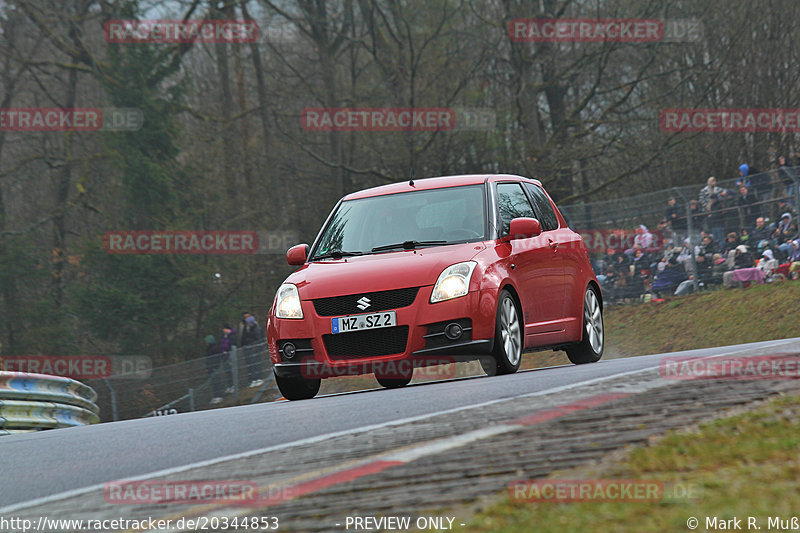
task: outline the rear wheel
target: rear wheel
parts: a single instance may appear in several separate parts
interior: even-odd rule
[[[321,379],[308,379],[300,377],[281,377],[275,374],[275,379],[278,387],[282,395],[289,400],[300,400],[313,398],[319,391],[321,384]]]
[[[494,359],[484,358],[480,359],[482,367],[487,374],[510,374],[516,372],[520,367],[523,344],[522,328],[516,303],[510,292],[504,289],[500,293],[496,318],[494,349],[492,355]]]
[[[587,287],[584,299],[583,314],[583,329],[582,340],[578,343],[567,348],[566,352],[570,361],[575,364],[582,364],[595,362],[599,360],[602,356],[604,348],[604,329],[602,313],[602,308],[595,290],[591,287]]]

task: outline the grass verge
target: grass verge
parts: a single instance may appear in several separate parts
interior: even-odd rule
[[[781,282],[742,289],[723,289],[672,299],[667,301],[627,306],[611,306],[606,309],[605,320],[607,356],[615,357],[677,351],[793,337],[798,335],[800,282]]]
[[[770,519],[791,520],[800,508],[800,462],[797,451],[800,446],[800,396],[786,396],[769,401],[756,410],[703,425],[693,431],[671,432],[653,446],[635,449],[623,461],[604,466],[598,471],[554,474],[550,478],[567,479],[619,479],[653,480],[663,483],[665,498],[658,501],[618,502],[585,501],[576,503],[522,502],[513,500],[508,496],[477,515],[464,531],[475,532],[545,532],[598,531],[631,532],[654,531],[691,531],[686,522],[692,517],[700,521],[696,531],[708,531],[706,519],[717,517],[717,530],[721,520],[741,519],[741,530],[747,530],[747,517],[754,517],[756,526],[765,531],[770,529]]]

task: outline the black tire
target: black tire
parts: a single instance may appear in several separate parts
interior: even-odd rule
[[[480,358],[481,366],[488,375],[501,375],[515,373],[520,367],[524,341],[523,328],[518,307],[511,293],[504,288],[500,293],[498,300],[498,307],[496,315],[494,348],[492,354],[492,359],[484,357]]]
[[[391,378],[380,376],[376,376],[378,383],[382,386],[388,389],[399,388],[404,387],[410,383],[412,376],[405,377],[399,378]]]
[[[275,374],[275,379],[278,387],[282,395],[288,400],[301,400],[313,398],[319,391],[321,384],[321,379],[308,379],[300,377],[281,377]]]
[[[386,388],[399,388],[404,387],[409,384],[412,379],[414,370],[413,362],[410,360],[402,360],[400,361],[390,362],[373,369],[376,379],[380,385]]]
[[[604,329],[601,304],[596,291],[592,286],[586,288],[584,300],[583,313],[582,338],[580,342],[568,347],[566,351],[569,359],[573,364],[583,364],[597,362],[602,356],[604,349]]]

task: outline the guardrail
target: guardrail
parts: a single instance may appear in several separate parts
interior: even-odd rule
[[[92,388],[80,382],[64,377],[30,373],[0,371],[0,435],[99,423],[99,409],[95,403],[97,396]]]

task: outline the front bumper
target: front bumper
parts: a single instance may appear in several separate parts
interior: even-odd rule
[[[304,320],[278,319],[271,312],[267,325],[268,346],[275,373],[281,377],[326,377],[372,373],[381,374],[393,368],[406,372],[410,368],[468,360],[491,353],[494,339],[497,293],[491,290],[473,291],[466,296],[443,302],[430,304],[431,286],[420,287],[411,305],[390,310],[396,311],[397,326],[360,332],[331,334],[331,316],[319,316],[312,300],[302,300]],[[462,330],[462,335],[454,340],[444,335],[444,327],[457,322]],[[289,358],[284,348],[290,342],[294,350]]]

